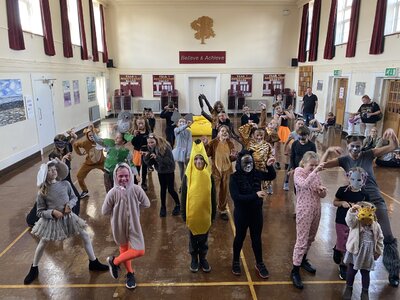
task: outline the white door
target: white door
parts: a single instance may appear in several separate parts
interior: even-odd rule
[[[204,94],[207,98],[212,107],[217,100],[216,97],[217,93],[216,88],[216,83],[217,79],[214,77],[189,77],[189,112],[195,115],[201,115],[201,110],[198,99],[199,94]],[[209,114],[208,108],[204,104],[204,110]]]
[[[56,132],[54,118],[54,113],[52,91],[52,84],[50,81],[42,80],[34,80],[33,83],[33,87],[35,108],[37,128],[38,128],[39,143],[41,150],[49,145],[53,143]]]

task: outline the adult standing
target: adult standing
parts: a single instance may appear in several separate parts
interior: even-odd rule
[[[379,106],[376,102],[372,101],[368,95],[363,95],[362,100],[363,104],[359,108],[357,113],[360,114],[361,120],[362,121],[361,126],[361,133],[365,136],[369,136],[370,131],[376,124],[380,119],[379,116],[381,112],[381,110]]]
[[[307,87],[307,92],[304,96],[303,98],[302,111],[303,116],[307,126],[309,126],[309,121],[314,119],[317,112],[318,106],[318,98],[314,93],[313,95],[311,87]]]
[[[384,238],[384,242],[383,263],[389,274],[389,283],[391,286],[398,287],[399,281],[400,262],[397,244],[397,239],[393,236],[388,215],[388,210],[384,199],[381,194],[374,175],[373,166],[374,159],[392,151],[398,148],[399,142],[393,129],[388,128],[383,135],[383,138],[389,141],[389,144],[383,147],[365,151],[361,151],[362,147],[363,136],[353,135],[346,136],[348,154],[328,161],[326,161],[330,154],[341,154],[341,148],[337,147],[329,147],[321,160],[324,164],[324,168],[341,167],[347,172],[354,167],[362,167],[368,174],[365,186],[365,190],[368,194],[370,198],[370,202],[374,204],[376,208],[376,215],[383,232]]]

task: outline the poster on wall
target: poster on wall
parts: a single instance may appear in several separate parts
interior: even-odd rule
[[[142,97],[142,75],[120,75],[120,87],[122,95],[131,95],[134,97]]]
[[[74,100],[74,104],[79,104],[80,102],[80,97],[79,84],[79,80],[73,80],[73,90]]]
[[[361,96],[365,95],[366,82],[356,82],[355,91],[355,95]]]
[[[285,74],[264,74],[263,77],[263,95],[261,96],[274,96],[275,94],[282,93],[284,89]]]
[[[231,90],[238,92],[243,92],[244,96],[249,97],[251,97],[252,93],[252,74],[232,74],[231,77]]]
[[[0,81],[0,126],[4,126],[25,120],[26,120],[25,107],[22,91],[21,80],[17,79],[5,79]]]
[[[323,80],[318,80],[317,83],[317,91],[322,91],[323,89]]]
[[[64,106],[66,107],[71,105],[72,104],[71,99],[70,85],[70,81],[64,81],[62,82],[63,90]]]
[[[95,77],[87,77],[87,86],[88,98],[88,102],[96,101],[96,82]]]
[[[174,75],[153,75],[153,97],[161,96],[161,91],[166,90],[166,91],[171,92],[175,89],[174,84]]]

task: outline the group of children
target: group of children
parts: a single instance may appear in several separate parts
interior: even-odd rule
[[[191,255],[190,271],[197,272],[200,268],[205,272],[210,272],[211,268],[206,257],[208,249],[208,235],[212,222],[218,211],[221,219],[229,220],[227,208],[228,188],[234,204],[235,239],[233,245],[232,274],[241,275],[239,255],[249,227],[256,263],[255,268],[259,276],[265,280],[270,275],[263,261],[261,237],[263,225],[262,205],[265,196],[272,193],[271,181],[276,178],[276,156],[280,152],[279,143],[284,143],[287,160],[285,167],[287,173],[283,189],[288,190],[288,177],[293,172],[296,200],[296,242],[293,253],[293,266],[291,278],[295,287],[303,288],[300,273],[300,268],[314,274],[316,270],[307,259],[307,253],[317,233],[321,212],[320,199],[326,197],[327,189],[321,182],[319,174],[325,168],[341,166],[348,172],[349,184],[337,191],[334,203],[338,208],[336,220],[337,241],[334,250],[335,262],[339,264],[340,277],[347,280],[345,297],[350,298],[355,274],[360,269],[363,277],[363,299],[368,299],[369,271],[373,269],[373,261],[383,254],[385,267],[389,270],[389,283],[396,287],[399,283],[399,261],[396,241],[391,232],[385,204],[379,193],[372,170],[372,158],[398,147],[398,141],[393,131],[388,130],[384,135],[390,144],[378,150],[361,151],[362,137],[348,136],[349,155],[327,161],[329,154],[342,154],[341,149],[332,146],[325,152],[320,162],[315,145],[311,140],[311,129],[296,119],[295,132],[289,133],[288,120],[295,118],[290,108],[284,110],[276,104],[275,114],[267,125],[266,105],[261,104],[261,115],[257,124],[257,117],[244,110],[247,120],[239,129],[240,136],[232,137],[232,125],[226,117],[222,103],[217,103],[213,109],[201,94],[200,103],[205,100],[210,109],[214,137],[210,142],[205,136],[193,143],[188,121],[180,117],[174,129],[175,144],[152,132],[146,116],[135,118],[132,131],[117,134],[115,139],[101,139],[93,126],[86,128],[86,141],[73,143],[75,152],[87,156],[78,173],[78,181],[82,190],[81,197],[89,195],[84,180],[86,176],[94,168],[104,170],[107,195],[102,208],[103,215],[111,215],[111,227],[114,238],[120,249],[120,255],[116,257],[111,256],[107,259],[108,267],[100,263],[96,258],[85,230],[85,222],[71,211],[79,198],[73,191],[71,183],[63,181],[69,172],[58,174],[64,164],[60,159],[41,166],[36,212],[40,219],[33,227],[32,232],[41,238],[31,269],[24,282],[30,284],[38,275],[37,265],[47,241],[64,239],[75,234],[81,234],[90,261],[89,270],[110,270],[112,278],[118,278],[121,264],[125,265],[127,272],[126,286],[133,289],[136,285],[131,260],[144,255],[144,241],[140,221],[140,207],[149,207],[146,182],[147,168],[155,167],[160,185],[160,217],[166,217],[166,195],[167,189],[175,203],[172,215],[181,214],[189,230],[189,251]],[[181,200],[175,189],[175,162],[179,163],[181,183]],[[238,152],[232,139],[239,141],[244,149]],[[124,145],[131,141],[134,150],[132,154]],[[106,148],[107,156],[103,156],[99,144]],[[236,161],[236,173],[232,168],[232,161]],[[382,227],[376,222],[375,209]],[[60,157],[65,161],[71,157]],[[141,188],[136,184],[141,181]]]

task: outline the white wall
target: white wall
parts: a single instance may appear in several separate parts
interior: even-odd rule
[[[376,92],[375,82],[377,77],[384,77],[385,68],[394,67],[400,68],[400,43],[399,34],[386,37],[384,52],[379,55],[370,55],[369,51],[377,0],[361,1],[357,41],[356,56],[352,58],[345,58],[347,44],[337,46],[335,56],[332,60],[323,59],[326,36],[329,17],[330,1],[322,1],[322,5],[319,40],[318,51],[318,60],[315,62],[305,63],[300,65],[313,65],[313,92],[319,97],[319,107],[317,117],[320,120],[324,120],[329,110],[329,99],[328,88],[329,77],[333,76],[334,70],[342,70],[342,76],[349,78],[346,112],[356,112],[361,104],[361,96],[355,95],[355,90],[356,82],[366,82],[366,88],[365,93],[372,98]],[[323,91],[316,91],[317,80],[323,80]],[[373,99],[379,103],[384,103],[385,99]],[[302,6],[299,9],[299,21],[301,18],[301,14]]]
[[[73,127],[80,129],[89,123],[88,108],[97,104],[97,102],[87,102],[86,76],[101,76],[108,77],[107,70],[101,61],[102,57],[100,53],[100,62],[84,61],[80,60],[80,47],[74,47],[74,58],[64,58],[62,47],[62,37],[60,17],[60,6],[59,1],[49,1],[52,18],[53,35],[55,44],[56,55],[52,57],[45,55],[43,47],[43,37],[24,32],[25,50],[17,51],[9,49],[7,20],[5,0],[0,0],[0,38],[2,42],[0,46],[0,79],[20,79],[24,96],[33,94],[31,78],[47,78],[54,79],[53,99],[54,111],[57,132],[62,132]],[[2,139],[2,144],[0,148],[0,170],[40,150],[35,119],[31,119],[0,127],[0,135]],[[79,80],[81,103],[64,108],[62,81],[69,79],[72,87],[72,80]],[[85,28],[89,52],[91,53],[90,24],[88,1],[83,1],[84,10]]]
[[[107,10],[107,32],[109,44],[109,54],[117,68],[110,73],[111,85],[111,90],[119,88],[119,74],[141,74],[143,82],[143,99],[155,99],[152,94],[152,74],[175,74],[175,88],[179,90],[179,103],[181,112],[188,111],[186,96],[185,76],[192,74],[217,74],[221,76],[221,100],[227,104],[227,92],[230,87],[230,75],[239,73],[246,74],[253,74],[253,99],[262,99],[262,82],[264,73],[286,73],[285,87],[294,88],[295,82],[295,69],[290,67],[291,58],[297,56],[298,12],[296,6],[263,3],[255,5],[235,2],[227,4],[220,4],[221,0],[215,3],[195,4],[191,1],[187,4],[161,5],[147,5],[143,3],[115,5],[111,2]],[[179,51],[226,51],[226,64],[179,64]],[[190,23],[202,16],[210,16],[214,21],[213,28],[216,36],[205,41],[205,45],[198,40],[194,38],[195,31],[191,29]],[[282,12],[285,8],[290,10],[290,16],[283,16]]]

